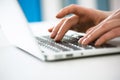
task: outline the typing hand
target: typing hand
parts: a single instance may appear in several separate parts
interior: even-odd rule
[[[52,38],[56,41],[60,41],[68,30],[71,30],[69,29],[79,32],[84,32],[88,29],[95,26],[100,23],[100,22],[106,18],[107,18],[110,13],[109,12],[105,12],[101,11],[88,8],[86,8],[76,5],[71,5],[69,6],[64,8],[58,13],[56,17],[58,18],[62,18],[60,22],[55,26],[49,29],[48,31],[51,32],[51,38]],[[73,15],[69,17],[64,17],[69,14],[73,14]]]
[[[88,30],[86,35],[79,40],[79,43],[86,45],[94,41],[95,40],[96,40],[95,45],[98,46],[99,46],[112,39],[120,36],[120,9],[116,11],[104,20],[99,24],[92,28]]]

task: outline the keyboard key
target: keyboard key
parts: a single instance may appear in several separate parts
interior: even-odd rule
[[[78,43],[78,40],[83,36],[77,35],[73,35],[69,36],[65,35],[63,39],[61,40],[63,41],[57,42],[56,42],[48,36],[46,36],[36,37],[37,40],[39,45],[44,47],[45,48],[46,48],[55,52],[66,51],[80,50],[84,50],[87,49],[85,50],[90,49],[101,48],[112,47],[116,47],[114,46],[109,44],[105,44],[99,47],[95,47],[94,44],[94,43],[89,44],[91,45],[84,46]]]

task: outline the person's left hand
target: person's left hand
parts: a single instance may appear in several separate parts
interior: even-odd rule
[[[90,28],[95,26],[108,17],[111,13],[111,12],[102,11],[88,8],[77,5],[72,5],[68,6],[64,8],[61,10],[60,11],[57,15],[56,18],[60,18],[61,20],[58,24],[53,27],[48,29],[49,33],[50,31],[51,33],[50,37],[56,41],[57,41],[57,42],[62,40],[63,37],[68,30],[71,30],[79,32],[86,32],[86,30]],[[64,17],[69,14],[74,14],[68,17]]]
[[[87,31],[85,36],[81,38],[78,42],[84,45],[86,45],[94,41],[95,41],[95,46],[99,46],[103,44],[109,40],[111,40],[112,39],[120,36],[120,9],[116,11],[107,18],[100,23],[96,26],[92,28]]]

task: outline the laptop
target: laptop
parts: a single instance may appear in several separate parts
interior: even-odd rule
[[[91,56],[102,55],[109,54],[113,54],[120,53],[120,38],[117,38],[108,42],[100,47],[94,47],[91,42],[91,44],[86,46],[81,46],[83,45],[78,44],[78,39],[85,35],[83,33],[79,33],[72,31],[68,31],[68,32],[64,37],[61,42],[58,43],[53,40],[49,37],[51,35],[47,35],[45,34],[42,36],[37,36],[33,35],[33,34],[28,24],[27,25],[27,21],[17,1],[18,0],[0,0],[0,26],[1,26],[4,33],[7,38],[11,43],[12,44],[16,47],[23,51],[24,51],[29,54],[41,60],[46,61],[52,61],[68,59],[78,58]],[[42,27],[41,25],[40,27]]]

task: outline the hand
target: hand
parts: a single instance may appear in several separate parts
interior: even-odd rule
[[[112,39],[120,36],[120,9],[116,11],[107,18],[104,20],[99,24],[87,31],[87,33],[84,37],[79,40],[79,44],[80,43],[84,45],[86,45],[96,40],[95,45],[95,46],[99,46],[103,44],[109,40],[111,40]]]
[[[64,8],[58,13],[56,17],[58,18],[62,18],[63,19],[55,26],[49,29],[48,31],[51,32],[51,38],[52,38],[56,41],[60,41],[68,30],[70,29],[76,31],[81,32],[85,32],[88,28],[93,27],[95,26],[110,15],[110,13],[109,12],[105,12],[101,11],[88,8],[86,8],[76,5],[71,5],[69,6]],[[65,16],[69,14],[75,14],[67,18],[63,18]]]

